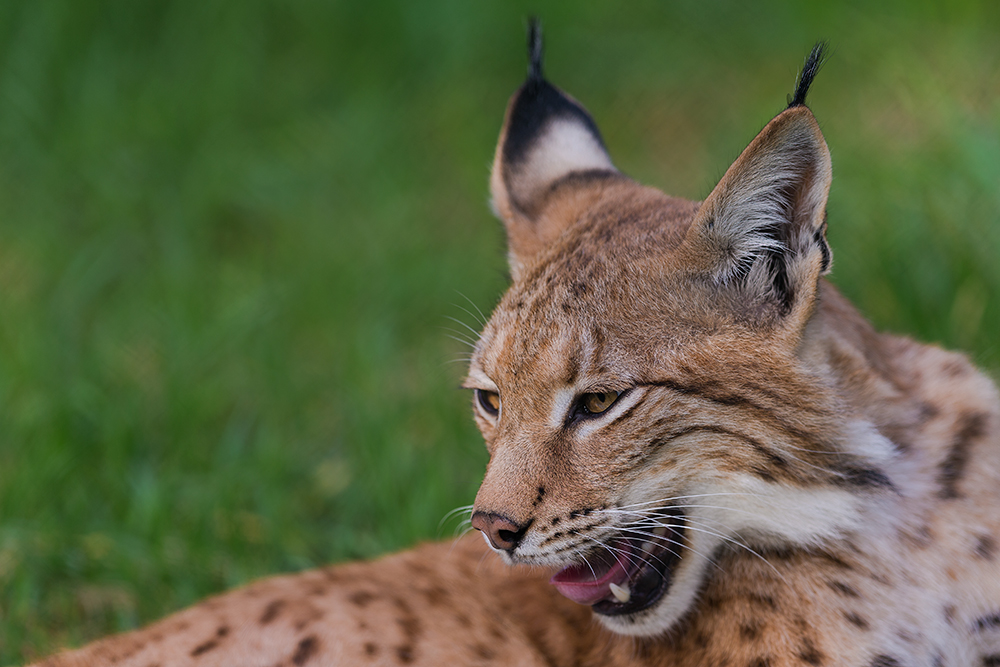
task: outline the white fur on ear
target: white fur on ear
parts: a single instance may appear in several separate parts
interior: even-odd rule
[[[535,138],[527,154],[515,165],[511,165],[508,174],[507,187],[516,194],[519,201],[531,201],[563,177],[574,172],[596,170],[614,171],[615,167],[600,141],[590,129],[573,117],[554,117],[548,121]]]
[[[491,207],[505,225],[508,237],[509,257],[512,275],[516,278],[527,263],[578,218],[577,214],[586,203],[579,197],[582,192],[600,192],[594,186],[598,181],[621,178],[604,146],[599,130],[587,111],[576,101],[549,83],[536,71],[510,99],[495,155],[490,179]],[[551,207],[554,202],[561,202],[561,206]]]

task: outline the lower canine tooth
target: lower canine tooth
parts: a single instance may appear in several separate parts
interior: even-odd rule
[[[631,598],[630,589],[626,586],[620,586],[614,583],[610,583],[609,586],[611,592],[620,603],[627,603]]]

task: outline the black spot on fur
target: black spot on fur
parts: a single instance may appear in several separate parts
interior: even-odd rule
[[[891,481],[885,473],[880,470],[873,468],[857,468],[849,467],[843,469],[843,476],[839,480],[844,486],[862,488],[878,488],[894,490],[895,488]]]
[[[747,667],[770,667],[771,663],[771,658],[766,656],[756,658],[749,663]]]
[[[936,418],[941,413],[938,407],[929,403],[923,403],[920,408],[920,419],[921,423],[926,423]]]
[[[941,463],[939,467],[938,481],[941,487],[938,494],[941,499],[953,499],[961,497],[957,486],[964,475],[973,441],[979,438],[985,433],[987,417],[984,413],[965,413],[959,423],[959,429],[946,457]]]
[[[769,595],[759,594],[754,593],[748,596],[748,600],[756,604],[772,610],[778,610],[778,605],[773,597]]]
[[[901,667],[901,663],[895,658],[891,656],[883,654],[875,656],[875,657],[870,664],[870,667]]]
[[[767,469],[760,466],[756,466],[750,469],[753,473],[765,481],[771,483],[775,483],[776,479],[770,470]]]
[[[955,605],[946,605],[943,611],[946,622],[950,625],[954,622],[956,615],[957,611]]]
[[[995,613],[978,618],[974,623],[975,630],[980,632],[995,627],[1000,626],[1000,612]]]
[[[709,610],[717,610],[722,607],[724,600],[717,595],[707,595],[702,599],[701,606]]]
[[[824,52],[827,46],[826,42],[818,42],[813,48],[806,60],[803,68],[798,78],[796,89],[793,97],[788,101],[788,108],[804,105],[808,91],[812,83],[824,60]]]
[[[788,467],[787,461],[781,456],[772,450],[765,448],[760,449],[768,459],[769,463],[775,467],[775,468],[784,469]]]
[[[416,616],[408,615],[396,620],[408,641],[415,641],[420,634],[421,630],[420,622]]]
[[[997,549],[996,539],[989,535],[980,535],[975,548],[975,554],[980,558],[987,560],[993,560]]]
[[[983,656],[982,663],[983,667],[1000,667],[1000,655],[996,654],[991,655]]]
[[[787,546],[779,546],[763,547],[759,549],[759,553],[762,553],[766,559],[771,562],[782,561],[788,561],[799,558],[805,551],[795,547]]]
[[[375,595],[366,591],[357,591],[349,596],[349,601],[356,606],[363,608],[368,605],[371,601],[375,599]]]
[[[856,627],[862,630],[870,630],[870,624],[866,619],[855,612],[844,612],[844,616],[847,621]]]
[[[259,620],[259,625],[266,625],[273,621],[279,614],[284,605],[286,604],[284,600],[272,600],[265,608]]]
[[[814,556],[818,556],[823,558],[825,562],[847,572],[853,571],[855,569],[852,565],[836,555],[822,551],[812,553]]]
[[[422,628],[420,620],[414,613],[405,599],[397,597],[392,599],[399,612],[399,616],[395,619],[404,637],[404,643],[396,648],[396,656],[399,662],[408,664],[415,660],[415,644],[422,633]]]
[[[759,621],[753,621],[748,623],[747,623],[740,626],[740,634],[744,639],[751,640],[755,640],[759,638],[761,630],[761,625]]]
[[[413,662],[413,647],[408,645],[396,647],[396,659],[405,665],[407,665]]]
[[[860,596],[858,592],[851,586],[841,581],[831,581],[827,583],[830,588],[843,596],[851,598],[859,598]]]
[[[315,636],[310,636],[301,640],[298,644],[294,653],[291,658],[293,665],[300,666],[305,664],[318,653],[319,641]]]
[[[810,638],[806,637],[803,641],[803,645],[800,651],[799,656],[803,661],[815,667],[817,667],[823,664],[824,655],[816,648],[814,641]]]
[[[496,657],[496,652],[486,646],[482,644],[476,644],[473,648],[473,650],[478,657],[482,659],[487,661],[492,660]]]
[[[373,643],[369,642],[364,644],[364,650],[367,656],[372,656],[376,655],[378,651],[378,647]]]
[[[196,657],[204,654],[218,647],[219,643],[216,639],[211,639],[195,647],[190,653],[190,657]]]

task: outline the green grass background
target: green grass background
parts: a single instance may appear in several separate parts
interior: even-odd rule
[[[477,328],[469,311],[490,309],[505,285],[503,235],[487,211],[487,171],[506,100],[525,74],[524,19],[534,12],[545,22],[549,77],[590,107],[620,168],[674,194],[700,199],[760,127],[782,108],[804,56],[818,38],[830,39],[833,51],[809,98],[833,152],[835,178],[828,213],[837,284],[880,326],[966,350],[985,368],[1000,369],[1000,5],[994,1],[809,3],[640,0],[622,3],[246,0],[10,0],[0,4],[0,663],[10,664],[146,622],[207,595],[263,575],[376,554],[452,533],[442,516],[473,498],[486,459],[459,384],[465,347],[450,338],[451,316]]]

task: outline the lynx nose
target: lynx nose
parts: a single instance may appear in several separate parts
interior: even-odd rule
[[[517,547],[524,535],[530,523],[523,526],[519,525],[510,519],[500,514],[477,511],[473,515],[471,521],[472,526],[486,535],[491,545],[496,549],[510,551]]]

